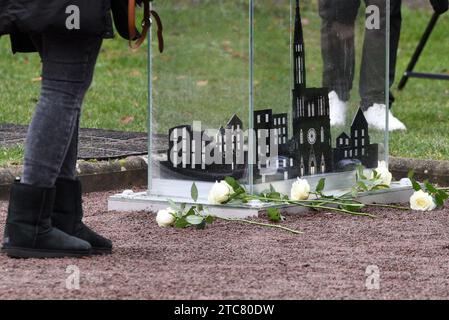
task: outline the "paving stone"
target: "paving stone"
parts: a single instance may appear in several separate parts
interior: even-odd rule
[[[140,155],[147,154],[147,134],[140,132],[127,132],[86,128],[80,129],[79,159],[93,159],[102,160],[107,159],[122,158],[133,155]],[[25,141],[28,126],[11,124],[0,124],[0,147],[12,147],[18,145],[23,145]]]

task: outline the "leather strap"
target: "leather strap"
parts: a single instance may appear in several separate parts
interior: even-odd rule
[[[157,27],[158,46],[161,53],[164,51],[163,26],[161,19],[157,12],[151,9],[151,4],[152,0],[142,0],[143,3],[144,15],[142,22],[142,30],[139,35],[137,35],[135,22],[136,20],[136,0],[128,0],[128,21],[129,41],[129,45],[131,49],[138,49],[144,42],[147,36],[151,26],[152,22],[151,15],[154,19],[156,21]]]

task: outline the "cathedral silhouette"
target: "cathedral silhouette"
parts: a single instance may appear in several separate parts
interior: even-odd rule
[[[361,164],[368,168],[378,167],[378,144],[370,144],[368,125],[361,108],[356,114],[351,125],[350,136],[344,132],[336,138],[336,147],[332,149],[332,142],[329,109],[329,88],[308,88],[306,80],[306,64],[304,39],[299,0],[296,0],[294,27],[294,40],[292,48],[293,68],[292,113],[292,137],[289,138],[288,113],[273,114],[272,109],[256,110],[253,115],[254,123],[256,164],[254,168],[254,177],[257,182],[266,182],[340,171],[354,170],[355,166]],[[248,153],[249,146],[245,149],[245,139],[243,135],[243,123],[235,113],[226,125],[226,130],[222,127],[216,132],[215,137],[207,136],[201,128],[194,129],[189,125],[182,125],[169,129],[168,141],[167,161],[160,161],[164,166],[189,179],[194,178],[205,181],[215,181],[230,175],[240,180],[247,173]],[[204,154],[210,154],[216,162],[208,164]],[[273,148],[277,150],[273,158]]]
[[[292,96],[293,140],[293,149],[294,153],[293,157],[299,170],[298,176],[319,174],[333,171],[332,154],[332,147],[330,127],[328,88],[307,88],[306,83],[305,51],[303,31],[300,13],[299,0],[296,3],[293,51],[293,72],[294,86]]]

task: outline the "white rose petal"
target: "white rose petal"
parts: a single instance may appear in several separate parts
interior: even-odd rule
[[[392,175],[388,168],[388,167],[385,161],[379,161],[378,166],[375,170],[380,176],[381,181],[382,179],[382,184],[387,185],[385,186],[390,186],[392,181]],[[371,178],[375,177],[374,176],[374,172],[372,172],[372,174]]]
[[[175,221],[175,218],[172,213],[176,213],[170,208],[166,208],[168,209],[159,210],[156,217],[156,221],[160,227],[168,227],[172,225]]]
[[[125,190],[122,192],[122,195],[126,195],[124,196],[129,195],[133,195],[134,193],[134,191],[129,189]]]
[[[224,181],[220,181],[222,182],[216,182],[213,186],[209,192],[208,197],[208,202],[211,204],[222,204],[227,201],[229,200],[230,195],[234,192],[231,186]]]
[[[228,184],[225,180],[222,180],[220,183],[224,184],[228,187],[230,191],[230,195],[234,194],[235,192],[232,186]]]
[[[310,186],[307,180],[298,178],[296,182],[294,182],[291,188],[291,195],[290,199],[295,201],[306,200],[309,198],[310,190]]]
[[[421,190],[414,192],[410,199],[410,206],[412,210],[421,211],[430,211],[436,208],[436,204],[432,196],[429,194]]]

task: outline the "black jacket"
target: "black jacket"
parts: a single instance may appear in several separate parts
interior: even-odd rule
[[[90,36],[95,35],[107,38],[113,37],[113,32],[111,14],[111,8],[113,14],[116,27],[120,35],[128,40],[127,19],[127,12],[128,0],[0,0],[0,35],[10,34],[12,48],[13,52],[32,52],[36,51],[29,37],[30,34],[39,33],[50,31],[70,35]],[[68,30],[66,26],[66,21],[70,14],[66,12],[67,8],[72,5],[79,7],[80,17],[80,29]]]

